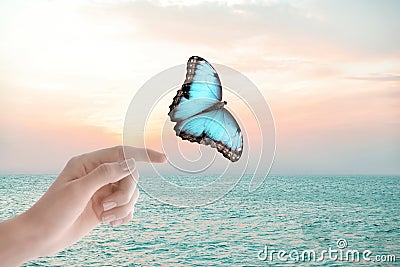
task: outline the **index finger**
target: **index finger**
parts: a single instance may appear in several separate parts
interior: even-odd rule
[[[144,148],[140,148],[129,146],[116,146],[108,148],[99,150],[84,154],[75,158],[75,163],[72,165],[78,165],[74,167],[83,166],[85,173],[87,174],[100,165],[104,163],[120,162],[126,159],[133,158],[137,161],[160,163],[166,162],[166,158],[164,154],[151,149]]]
[[[129,146],[117,146],[113,147],[99,150],[82,155],[84,159],[100,164],[113,162],[122,161],[126,159],[133,158],[137,161],[150,162],[160,163],[165,162],[166,159],[164,154],[151,149],[144,148],[140,148]]]

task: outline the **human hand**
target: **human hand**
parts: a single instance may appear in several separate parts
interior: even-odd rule
[[[57,178],[44,195],[26,212],[10,220],[0,224],[0,230],[3,241],[0,241],[0,259],[5,256],[5,261],[10,258],[18,261],[9,261],[10,265],[18,264],[37,257],[51,254],[63,249],[79,240],[102,222],[110,223],[113,227],[124,224],[131,220],[134,207],[140,193],[136,185],[139,176],[138,171],[135,167],[135,161],[165,162],[165,155],[152,150],[139,148],[118,146],[81,155],[71,159]],[[11,240],[14,246],[4,246],[5,240]],[[8,228],[12,231],[2,231]],[[123,157],[125,152],[127,160]],[[3,246],[6,250],[2,251]]]

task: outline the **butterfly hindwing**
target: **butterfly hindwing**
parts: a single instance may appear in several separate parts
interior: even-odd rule
[[[182,139],[207,145],[214,147],[227,158],[233,162],[237,161],[240,157],[242,153],[243,140],[241,131],[239,125],[229,111],[224,108],[211,111],[195,116],[191,117],[176,124],[174,128],[176,132]]]

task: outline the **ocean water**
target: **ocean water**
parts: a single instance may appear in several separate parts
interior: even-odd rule
[[[348,266],[352,265],[379,266],[400,266],[400,176],[269,176],[262,187],[250,194],[246,192],[246,177],[227,195],[212,205],[194,208],[178,208],[162,204],[142,193],[133,218],[130,224],[115,228],[103,224],[95,229],[81,241],[67,249],[51,257],[44,257],[28,263],[23,266],[270,266],[290,266],[294,265],[309,266],[319,265],[328,266]],[[51,175],[2,175],[0,179],[0,221],[14,216],[29,208],[45,191],[56,177]],[[361,259],[359,263],[353,258],[338,260],[326,256],[319,263],[316,259],[296,257],[306,250],[315,250],[317,257],[321,252],[330,248],[340,251],[356,250],[361,253],[370,249],[369,261]],[[269,252],[282,250],[287,253],[278,258],[277,253],[265,260],[265,245]],[[397,256],[396,263],[391,259],[391,255]]]

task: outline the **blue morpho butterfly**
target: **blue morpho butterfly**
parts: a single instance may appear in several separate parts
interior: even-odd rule
[[[186,78],[181,88],[173,99],[168,115],[170,116],[171,121],[177,123],[174,128],[176,135],[191,142],[195,142],[215,148],[226,158],[233,162],[239,161],[243,148],[243,139],[240,127],[230,112],[223,107],[228,103],[222,100],[222,86],[218,75],[215,69],[203,58],[197,56],[193,56],[188,59]]]

